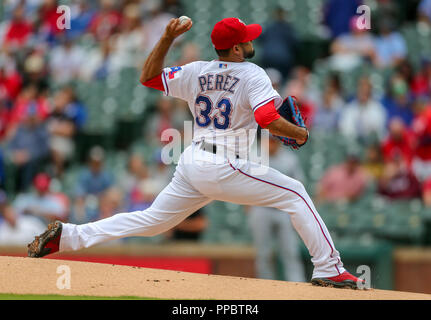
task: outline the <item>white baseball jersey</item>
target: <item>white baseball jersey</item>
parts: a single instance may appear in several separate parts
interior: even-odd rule
[[[259,165],[242,157],[221,157],[203,149],[200,140],[205,139],[212,143],[224,145],[228,152],[233,150],[237,154],[249,149],[255,137],[256,123],[253,112],[270,101],[275,100],[276,107],[281,105],[282,99],[272,87],[269,79],[263,69],[251,63],[245,62],[237,63],[217,61],[195,62],[179,67],[166,68],[161,75],[166,95],[180,98],[187,101],[194,118],[194,142],[186,148],[180,158],[171,182],[157,197],[149,208],[142,211],[120,213],[108,218],[82,225],[64,224],[60,242],[60,251],[77,250],[110,240],[132,236],[152,236],[163,233],[178,224],[195,211],[215,200],[251,206],[273,207],[291,215],[292,224],[303,240],[309,251],[314,265],[313,277],[332,277],[344,272],[343,265],[326,227],[302,183],[268,167],[257,176]]]
[[[277,109],[282,103],[282,99],[277,91],[273,89],[270,79],[262,68],[250,62],[227,62],[214,60],[209,62],[205,61],[197,61],[178,67],[165,68],[162,75],[162,79],[166,95],[182,99],[188,102],[189,107],[194,119],[194,132],[193,141],[205,140],[218,145],[222,145],[230,152],[243,154],[249,150],[254,141],[257,124],[254,117],[254,112],[260,107],[273,100]]]

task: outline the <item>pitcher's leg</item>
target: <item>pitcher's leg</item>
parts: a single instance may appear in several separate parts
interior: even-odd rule
[[[294,227],[304,242],[310,253],[314,267],[313,278],[318,277],[330,277],[338,275],[345,271],[341,262],[338,251],[336,249],[325,225],[301,182],[286,176],[274,169],[270,168],[264,173],[257,176],[250,174],[259,170],[252,170],[254,166],[259,166],[251,162],[245,162],[237,161],[225,169],[230,170],[234,171],[229,176],[226,171],[225,178],[221,182],[224,192],[220,196],[220,200],[228,201],[248,205],[265,206],[277,208],[290,214],[292,223]]]
[[[117,214],[111,217],[94,222],[81,225],[67,224],[63,224],[63,229],[60,242],[60,251],[75,250],[92,246],[106,241],[125,237],[136,236],[145,236],[150,237],[164,232],[172,228],[198,209],[212,201],[198,192],[185,181],[175,177],[171,182],[157,197],[150,208],[143,211],[139,211]]]

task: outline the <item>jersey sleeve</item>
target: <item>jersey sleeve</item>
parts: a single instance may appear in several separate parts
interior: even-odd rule
[[[188,101],[190,96],[192,95],[191,81],[196,68],[194,63],[190,63],[182,66],[170,67],[164,68],[162,74],[162,79],[164,90],[165,95],[174,97],[182,99]]]
[[[275,108],[274,101],[275,100],[271,100],[271,101],[267,103],[256,109],[255,113],[254,111],[254,116],[256,121],[262,128],[266,128],[270,123],[280,118],[281,117],[280,115]]]
[[[274,104],[276,109],[282,104],[282,99],[277,91],[273,87],[271,82],[265,71],[263,69],[259,69],[257,73],[253,73],[248,83],[248,87],[247,94],[249,100],[249,104],[254,112],[262,106],[269,102],[274,100]]]
[[[146,81],[147,82],[142,82],[143,85],[150,88],[156,89],[160,91],[164,92],[164,87],[162,79],[162,73],[160,73],[160,74],[151,79]]]

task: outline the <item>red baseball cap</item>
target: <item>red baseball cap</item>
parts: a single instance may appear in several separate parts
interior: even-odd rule
[[[39,191],[43,192],[48,190],[49,188],[51,179],[50,178],[47,174],[42,173],[38,173],[34,179],[34,187]]]
[[[259,37],[262,32],[262,27],[258,24],[253,24],[247,25],[242,21],[240,19],[231,17],[232,18],[226,18],[216,23],[211,34],[211,39],[214,46],[216,50],[222,50],[231,48],[235,45],[241,43],[248,42],[254,40]]]

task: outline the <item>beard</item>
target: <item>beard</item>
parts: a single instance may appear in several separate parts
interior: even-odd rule
[[[245,56],[244,57],[245,59],[249,59],[253,58],[255,54],[255,50],[253,49],[249,52],[245,52]]]

